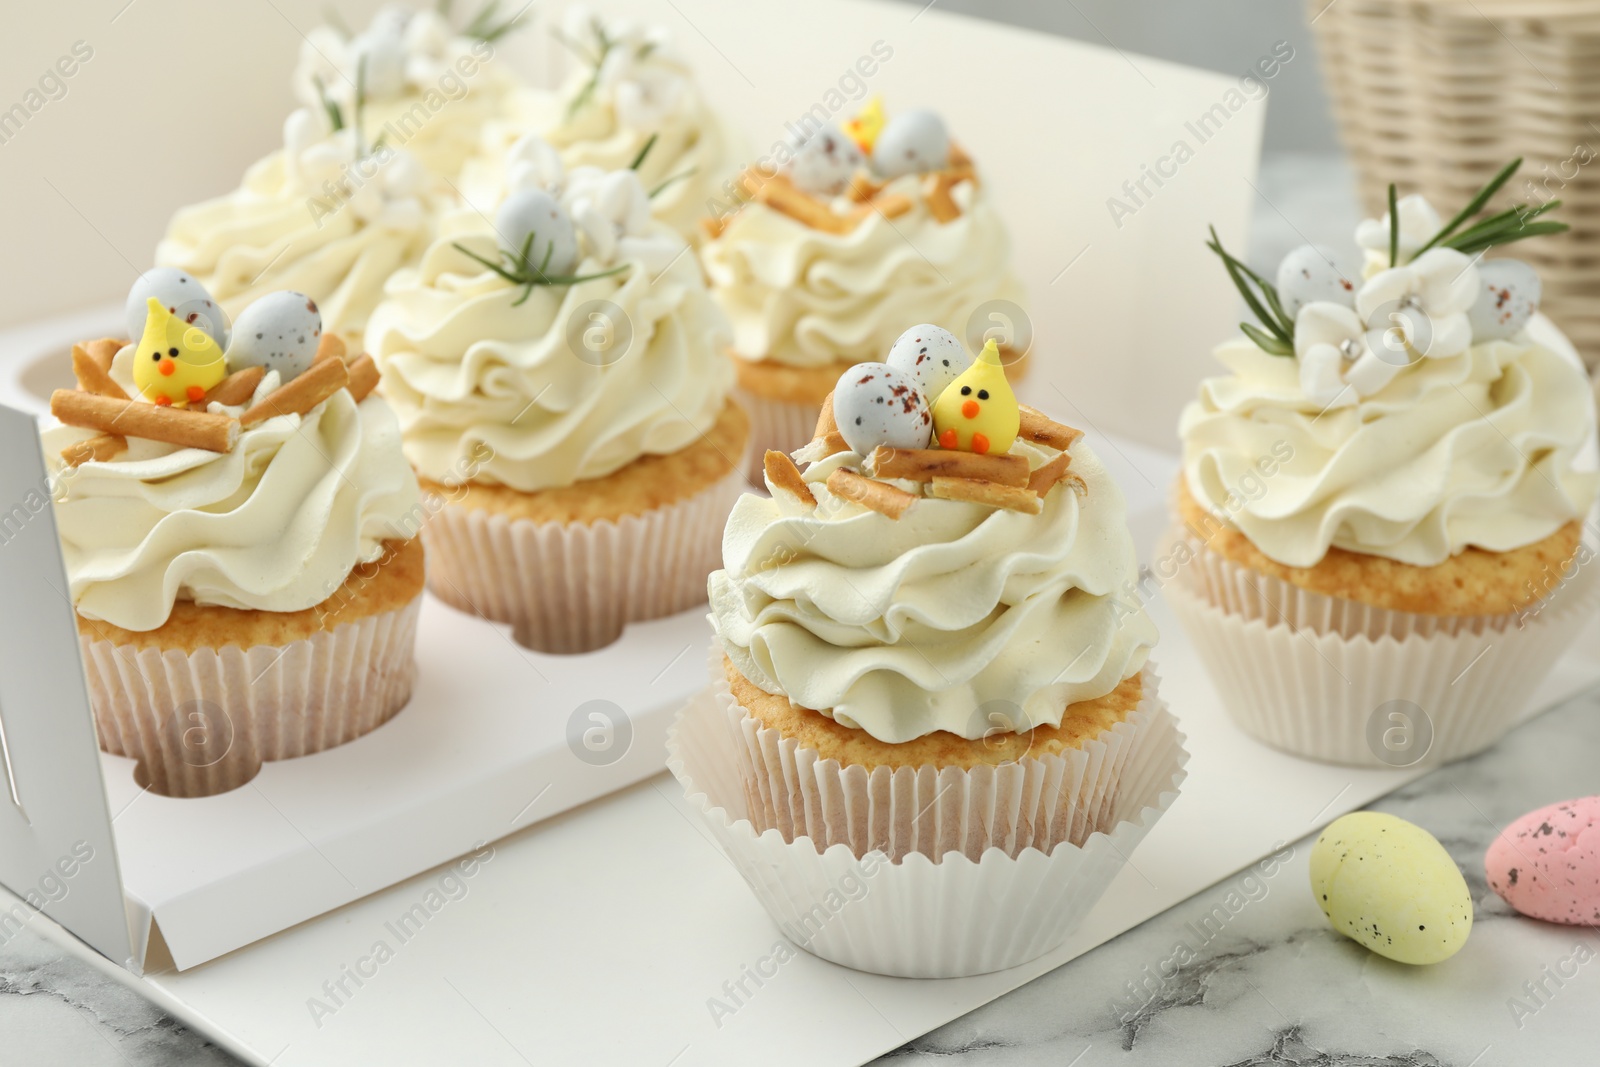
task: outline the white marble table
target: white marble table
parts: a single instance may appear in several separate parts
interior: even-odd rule
[[[1335,934],[1322,918],[1306,885],[1309,838],[1298,843],[1271,878],[1246,873],[1197,896],[1056,971],[882,1058],[881,1064],[1027,1065],[1165,1067],[1190,1064],[1319,1067],[1414,1067],[1593,1062],[1593,1008],[1600,996],[1600,963],[1579,964],[1575,977],[1559,977],[1580,944],[1600,958],[1596,931],[1540,924],[1515,915],[1485,886],[1481,856],[1498,828],[1534,806],[1600,791],[1600,692],[1591,692],[1543,715],[1479,758],[1438,771],[1374,806],[1423,824],[1439,837],[1465,872],[1477,903],[1475,932],[1459,956],[1433,969],[1409,968],[1380,959]],[[101,977],[29,928],[0,942],[0,1067],[65,1064],[183,1067],[237,1062],[126,989]],[[1261,176],[1251,261],[1268,269],[1291,247],[1311,240],[1348,253],[1355,216],[1347,174],[1335,159],[1285,156],[1268,160]],[[1181,938],[1199,954],[1167,982],[1153,974]]]

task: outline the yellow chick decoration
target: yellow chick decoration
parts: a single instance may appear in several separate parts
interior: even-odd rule
[[[855,117],[844,123],[844,133],[857,143],[863,153],[870,157],[875,143],[886,122],[882,98],[875,94]]]
[[[134,366],[134,383],[141,393],[156,404],[183,406],[203,400],[205,393],[222,381],[226,374],[224,354],[217,342],[203,329],[187,324],[172,314],[158,299],[151,296],[142,338],[137,345]]]
[[[941,448],[984,454],[1007,454],[1018,435],[1020,420],[1019,405],[1007,380],[995,341],[987,341],[973,364],[954,379],[940,394],[932,409],[935,437]]]

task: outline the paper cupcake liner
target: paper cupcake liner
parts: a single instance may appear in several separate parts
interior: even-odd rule
[[[745,485],[743,473],[735,469],[702,491],[669,505],[615,521],[588,523],[535,522],[444,502],[422,529],[429,561],[428,586],[436,596],[460,610],[512,626],[514,639],[530,648],[547,653],[582,653],[606,646],[619,637],[627,623],[671,615],[705,602],[707,575],[721,565],[721,536],[728,514]]]
[[[797,450],[812,440],[821,410],[821,404],[797,403],[766,398],[741,388],[735,388],[732,393],[737,402],[750,416],[751,438],[746,460],[746,478],[758,487],[764,485],[764,456],[769,449],[788,453]]]
[[[1491,746],[1520,721],[1532,693],[1600,604],[1600,576],[1593,565],[1578,567],[1545,600],[1520,613],[1465,617],[1438,617],[1371,607],[1311,592],[1231,562],[1193,538],[1174,531],[1161,552],[1168,556],[1181,539],[1192,556],[1163,590],[1237,726],[1258,739],[1291,754],[1325,762],[1390,767],[1442,763],[1470,756]]]
[[[185,650],[140,649],[82,636],[81,642],[100,747],[107,752],[140,760],[142,781],[155,792],[174,797],[206,797],[240,787],[255,777],[263,762],[295,758],[343,744],[373,730],[395,715],[409,700],[414,678],[414,648],[421,595],[401,609],[363,618],[285,645]]]
[[[1174,719],[1156,693],[1156,676],[1147,670],[1145,698],[1124,726],[1139,739],[1133,746],[1105,738],[1089,743],[1081,757],[1021,761],[1062,765],[1053,771],[1001,775],[989,770],[908,771],[895,789],[875,795],[865,780],[786,741],[775,745],[787,792],[817,799],[815,812],[805,804],[800,826],[835,827],[832,844],[754,824],[748,814],[768,807],[751,782],[753,752],[768,752],[759,735],[774,732],[755,725],[722,683],[699,696],[680,713],[668,737],[669,764],[720,845],[784,935],[805,951],[854,969],[904,977],[933,978],[970,976],[1019,965],[1059,947],[1094,907],[1144,836],[1177,797],[1188,755]],[[1023,810],[1055,810],[1054,799],[1040,797],[1048,782],[1081,799],[1083,840],[1063,840],[1050,848],[1020,847],[1008,855]],[[938,830],[871,830],[853,847],[848,827],[861,825],[863,810],[889,827],[930,820]],[[986,837],[996,842],[975,860],[958,847],[934,856],[937,847]],[[931,789],[939,798],[918,818],[918,794]],[[928,852],[897,847],[899,842],[931,845]]]

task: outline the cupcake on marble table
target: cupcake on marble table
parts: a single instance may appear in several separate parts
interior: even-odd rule
[[[739,138],[711,105],[665,27],[602,18],[580,4],[568,8],[555,38],[574,57],[574,70],[556,93],[524,89],[512,99],[509,120],[494,124],[485,134],[483,152],[463,172],[461,190],[468,202],[494,204],[514,177],[506,173],[518,160],[506,151],[524,134],[533,133],[556,148],[567,168],[593,166],[606,170],[635,169],[650,197],[653,215],[696,244],[705,237],[698,224],[706,205],[740,166]]]
[[[731,354],[738,373],[738,397],[752,413],[759,449],[793,450],[809,439],[823,398],[846,368],[860,361],[880,359],[910,322],[945,323],[982,334],[992,321],[973,314],[990,302],[1004,302],[1019,313],[1023,289],[1011,266],[1009,234],[973,163],[952,139],[939,115],[916,109],[886,118],[875,100],[845,128],[809,126],[772,175],[753,168],[742,176],[728,214],[706,221],[715,238],[702,251],[715,296],[734,325]],[[1001,337],[1002,355],[1016,377],[1023,355]],[[967,336],[968,343],[978,348],[984,338]]]
[[[951,369],[912,357],[859,364],[838,378],[817,436],[793,455],[769,451],[764,464],[770,497],[744,494],[728,520],[721,569],[711,576],[714,699],[690,705],[674,728],[671,765],[782,929],[801,920],[837,869],[870,861],[874,887],[804,945],[827,958],[866,970],[927,977],[977,973],[1017,964],[1057,946],[1094,901],[1177,788],[1185,755],[1147,659],[1158,634],[1140,605],[1121,595],[1138,570],[1121,493],[1076,431],[1016,404],[994,342]],[[960,353],[960,341],[938,327],[918,326],[913,334]]]
[[[425,529],[435,595],[461,609],[512,625],[517,641],[545,652],[586,652],[614,641],[627,623],[675,613],[703,602],[705,575],[716,566],[718,533],[741,484],[739,468],[748,435],[747,416],[729,397],[732,373],[721,353],[728,331],[681,236],[651,215],[648,195],[634,170],[565,169],[550,145],[522,145],[538,161],[488,220],[471,208],[454,215],[417,269],[395,276],[367,334],[383,373],[383,390],[400,415],[406,454],[440,507]]]
[[[1475,260],[1488,249],[1562,228],[1520,204],[1475,225],[1468,220],[1517,169],[1513,162],[1468,208],[1446,223],[1421,197],[1392,198],[1390,215],[1361,225],[1364,269],[1344,274],[1327,251],[1306,246],[1285,258],[1272,285],[1212,244],[1260,319],[1215,352],[1230,373],[1207,381],[1180,421],[1184,460],[1167,568],[1176,575],[1170,594],[1236,721],[1251,734],[1292,753],[1336,762],[1398,765],[1463,757],[1494,743],[1511,725],[1598,600],[1583,529],[1597,495],[1596,413],[1584,367],[1560,330],[1537,313],[1540,281],[1530,267],[1511,259]]]
[[[338,339],[324,332],[315,303],[299,292],[272,292],[246,308],[229,331],[195,278],[159,269],[142,276],[129,298],[131,342],[102,339],[73,349],[77,389],[56,391],[51,407],[61,424],[43,433],[55,491],[54,508],[82,641],[91,699],[102,749],[139,760],[138,776],[155,791],[174,796],[207,795],[238,787],[254,776],[263,761],[303,756],[353,739],[388,721],[409,699],[414,671],[412,650],[424,579],[417,483],[400,449],[399,427],[384,400],[372,394],[378,373],[370,357],[345,362]]]
[[[417,259],[430,240],[429,174],[409,151],[376,141],[361,109],[346,109],[330,101],[327,107],[296,109],[284,123],[284,147],[249,167],[240,188],[224,196],[177,211],[156,251],[156,262],[195,277],[231,317],[270,292],[288,289],[306,294],[318,303],[326,328],[354,351],[360,348],[367,318],[382,296],[382,287],[392,273]]]

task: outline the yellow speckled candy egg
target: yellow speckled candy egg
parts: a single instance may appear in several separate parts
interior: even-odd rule
[[[1342,817],[1328,826],[1316,841],[1310,856],[1310,876],[1315,899],[1336,930],[1382,956],[1407,964],[1434,964],[1449,958],[1464,945],[1472,927],[1473,904],[1462,873],[1441,844],[1428,831],[1392,815],[1362,810]]]

